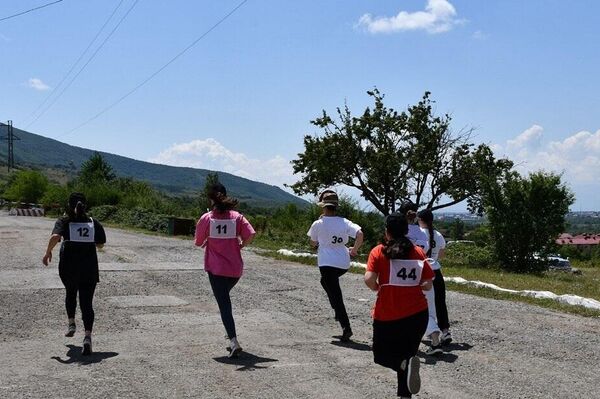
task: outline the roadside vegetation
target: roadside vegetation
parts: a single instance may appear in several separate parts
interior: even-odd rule
[[[396,210],[399,203],[412,199],[418,207],[439,210],[465,200],[470,211],[487,217],[482,224],[467,223],[457,219],[436,221],[435,226],[449,240],[467,240],[473,244],[450,246],[442,263],[447,276],[459,276],[469,280],[478,280],[511,289],[549,290],[559,294],[573,294],[600,300],[600,249],[583,253],[568,247],[558,248],[553,240],[568,227],[565,217],[575,198],[557,174],[536,172],[523,176],[513,170],[513,163],[507,159],[497,159],[488,145],[472,143],[470,131],[452,132],[449,115],[436,116],[430,95],[427,91],[419,102],[403,111],[397,111],[384,105],[384,96],[376,89],[367,93],[375,104],[355,117],[347,107],[339,108],[333,117],[325,111],[311,123],[321,130],[319,134],[304,136],[304,150],[293,163],[294,171],[301,177],[290,187],[298,194],[315,194],[325,188],[342,184],[357,189],[375,211],[362,210],[351,198],[342,198],[338,213],[354,221],[362,227],[366,239],[362,252],[355,261],[365,263],[368,251],[382,240],[384,216]],[[65,182],[35,170],[20,170],[10,174],[0,174],[0,198],[18,202],[39,203],[53,216],[62,214],[70,191],[83,192],[88,199],[91,215],[110,225],[166,234],[174,217],[195,220],[210,207],[205,190],[196,195],[170,196],[145,182],[116,176],[113,169],[99,153],[94,153],[81,167],[77,176]],[[249,207],[241,197],[240,211],[246,215],[258,232],[254,245],[266,255],[288,260],[276,251],[282,248],[310,253],[306,232],[322,211],[314,204],[303,207],[293,204],[272,208]],[[556,253],[567,254],[581,271],[580,275],[547,271],[546,256]],[[511,296],[450,283],[450,288],[460,291],[504,298]],[[207,185],[220,179],[216,173],[197,183]],[[295,258],[289,260],[315,264],[314,258]],[[518,298],[546,306],[546,301]],[[577,229],[586,221],[577,220]]]

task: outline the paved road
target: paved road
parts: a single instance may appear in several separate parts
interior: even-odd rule
[[[194,397],[205,398],[394,398],[396,382],[394,373],[373,364],[369,346],[371,331],[369,310],[374,298],[356,274],[342,277],[346,301],[355,334],[355,342],[341,346],[333,336],[340,333],[320,286],[317,268],[267,259],[246,251],[246,274],[232,293],[240,341],[247,352],[236,361],[226,360],[224,333],[205,273],[200,268],[203,253],[187,240],[158,237],[107,229],[108,243],[101,255],[101,280],[96,297],[95,355],[88,359],[80,357],[81,331],[73,338],[62,337],[66,326],[63,292],[54,262],[51,268],[42,268],[41,260],[53,222],[47,219],[0,215],[0,397],[5,398],[124,398]],[[435,360],[423,355],[423,388],[418,398],[598,398],[600,385],[600,320],[553,312],[524,304],[485,299],[451,292],[448,298],[456,343],[443,358]]]

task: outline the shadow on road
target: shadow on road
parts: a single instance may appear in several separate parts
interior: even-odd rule
[[[233,358],[225,357],[227,356],[212,358],[217,362],[225,364],[230,364],[240,366],[236,371],[249,371],[257,369],[264,369],[270,366],[260,366],[257,364],[264,363],[277,362],[277,359],[266,358],[262,357],[246,352],[242,352],[237,357]]]
[[[341,347],[348,348],[360,351],[371,351],[371,346],[365,343],[352,341],[345,342],[339,341],[331,341],[331,344],[335,346]]]
[[[443,346],[444,352],[443,354],[436,356],[430,356],[421,351],[418,352],[418,356],[423,359],[424,363],[430,365],[435,364],[439,361],[449,363],[454,363],[459,357],[455,354],[451,352],[456,351],[467,351],[474,347],[470,344],[464,343],[452,343],[445,346]]]
[[[84,356],[81,354],[82,350],[82,346],[70,345],[66,345],[69,349],[66,355],[67,358],[63,360],[61,357],[57,356],[50,357],[62,364],[76,364],[85,365],[97,363],[101,362],[103,360],[117,356],[119,354],[115,352],[94,352],[88,356]]]

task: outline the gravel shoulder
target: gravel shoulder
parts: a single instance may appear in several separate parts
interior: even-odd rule
[[[57,273],[58,247],[51,267],[45,269],[40,263],[54,221],[41,218],[12,217],[0,212],[0,398],[108,397],[131,398],[179,397],[222,398],[395,398],[396,378],[392,372],[374,364],[370,350],[371,324],[369,313],[375,296],[364,286],[360,275],[347,274],[341,278],[347,307],[355,335],[353,344],[343,345],[331,336],[341,334],[321,288],[317,268],[263,257],[245,250],[246,273],[232,292],[238,335],[245,352],[238,360],[226,360],[224,330],[205,274],[201,269],[203,253],[189,241],[107,229],[108,244],[100,254],[101,274],[95,301],[96,320],[93,356],[87,359],[80,356],[82,332],[71,338],[62,337],[66,326],[63,289]],[[421,354],[423,387],[418,398],[597,398],[600,385],[600,320],[555,312],[526,304],[495,300],[449,292],[448,303],[455,341],[443,357],[436,360]]]

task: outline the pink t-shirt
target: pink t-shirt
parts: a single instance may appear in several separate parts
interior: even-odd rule
[[[204,246],[205,250],[204,263],[204,270],[218,276],[239,277],[242,275],[243,267],[243,263],[241,255],[240,240],[245,240],[256,232],[244,216],[234,210],[223,212],[219,212],[215,210],[206,213],[200,218],[196,226],[195,239],[195,245],[200,246]]]

